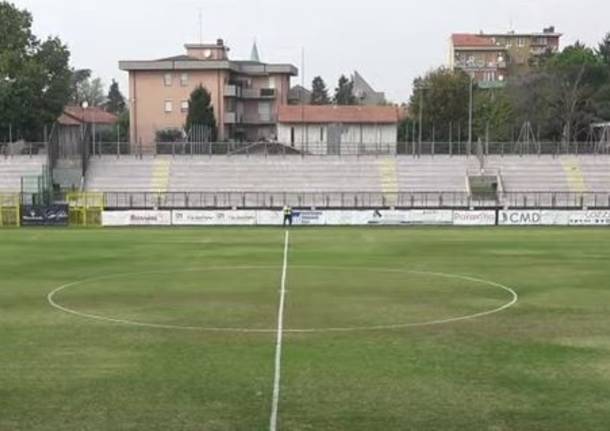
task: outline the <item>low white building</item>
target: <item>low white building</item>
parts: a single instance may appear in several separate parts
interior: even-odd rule
[[[388,106],[369,106],[302,105],[298,106],[281,106],[279,110],[278,123],[278,141],[297,150],[310,154],[319,155],[342,155],[395,154],[397,150],[397,141],[399,114],[396,107]]]

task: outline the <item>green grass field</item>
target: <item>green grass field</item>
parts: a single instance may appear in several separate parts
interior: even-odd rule
[[[608,430],[610,422],[610,230],[594,229],[294,229],[290,234],[285,297],[278,430],[518,430]],[[284,231],[275,229],[193,229],[59,230],[27,229],[0,231],[0,431],[165,430],[268,430],[272,405],[278,315],[284,252]],[[510,304],[514,297],[499,285],[514,289],[520,299],[513,306],[488,315],[475,316]],[[52,302],[79,315],[53,308],[46,295],[56,290]]]

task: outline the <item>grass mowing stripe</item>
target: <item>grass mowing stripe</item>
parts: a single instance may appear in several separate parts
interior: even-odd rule
[[[275,361],[275,368],[272,403],[270,422],[270,431],[277,431],[277,426],[278,410],[280,390],[281,368],[282,345],[283,335],[283,325],[285,298],[288,256],[289,236],[289,231],[286,231],[284,245],[283,265],[282,272],[280,298],[278,310],[278,319]]]

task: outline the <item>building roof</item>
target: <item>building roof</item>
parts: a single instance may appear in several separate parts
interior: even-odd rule
[[[548,32],[533,33],[518,33],[514,32],[502,33],[481,33],[477,34],[471,33],[455,33],[451,36],[453,47],[467,47],[471,48],[474,47],[485,48],[498,47],[494,40],[497,37],[555,37],[560,38],[562,34],[554,32]]]
[[[254,45],[250,60],[242,61],[232,61],[225,57],[221,59],[203,59],[183,54],[157,60],[133,61],[119,61],[119,69],[126,71],[182,71],[223,70],[254,75],[285,74],[296,76],[298,75],[298,69],[294,66],[290,64],[269,64],[260,62],[260,54],[256,45]],[[203,48],[230,50],[220,38],[216,44],[186,44],[187,51],[190,49],[205,49]]]
[[[308,89],[300,85],[296,85],[289,90],[288,97],[289,102],[297,104],[302,104],[306,105],[310,104],[311,100],[312,92]]]
[[[177,61],[201,61],[201,59],[187,55],[178,55],[170,57],[169,57],[157,60],[156,61],[161,62],[165,62],[172,61],[170,62]]]
[[[118,122],[118,118],[116,115],[109,113],[98,107],[90,107],[86,109],[78,106],[66,106],[63,113],[58,119],[58,123],[65,126],[78,126],[82,124],[89,123],[112,125],[116,124]]]
[[[452,35],[452,42],[454,46],[459,47],[495,47],[495,44],[490,38],[479,35],[462,33],[457,33]]]
[[[398,112],[395,106],[362,106],[310,105],[295,106],[280,106],[278,122],[283,123],[311,123],[315,124],[330,123],[371,124],[393,124],[398,123]]]
[[[358,71],[355,71],[352,77],[354,94],[359,98],[362,104],[367,105],[379,105],[385,103],[385,93],[375,91],[372,87],[362,76]]]

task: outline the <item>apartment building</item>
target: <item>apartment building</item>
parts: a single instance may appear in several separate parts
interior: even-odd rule
[[[132,143],[141,144],[144,151],[152,152],[157,131],[167,129],[182,129],[185,125],[188,109],[188,101],[193,90],[201,85],[210,92],[218,128],[218,140],[250,140],[275,139],[279,107],[287,104],[291,78],[298,75],[297,67],[289,64],[267,64],[260,61],[258,51],[253,49],[252,59],[245,61],[234,61],[229,58],[230,49],[221,38],[214,44],[187,44],[185,54],[157,60],[139,61],[119,61],[120,69],[129,73],[129,101],[131,120],[130,138]]]
[[[558,52],[560,43],[561,34],[556,32],[554,27],[549,27],[538,33],[519,33],[515,32],[501,33],[482,33],[477,34],[459,33],[453,34],[450,41],[449,66],[452,70],[460,69],[473,76],[480,86],[486,88],[492,88],[502,86],[508,77],[529,69],[531,63],[536,57],[549,52]]]

